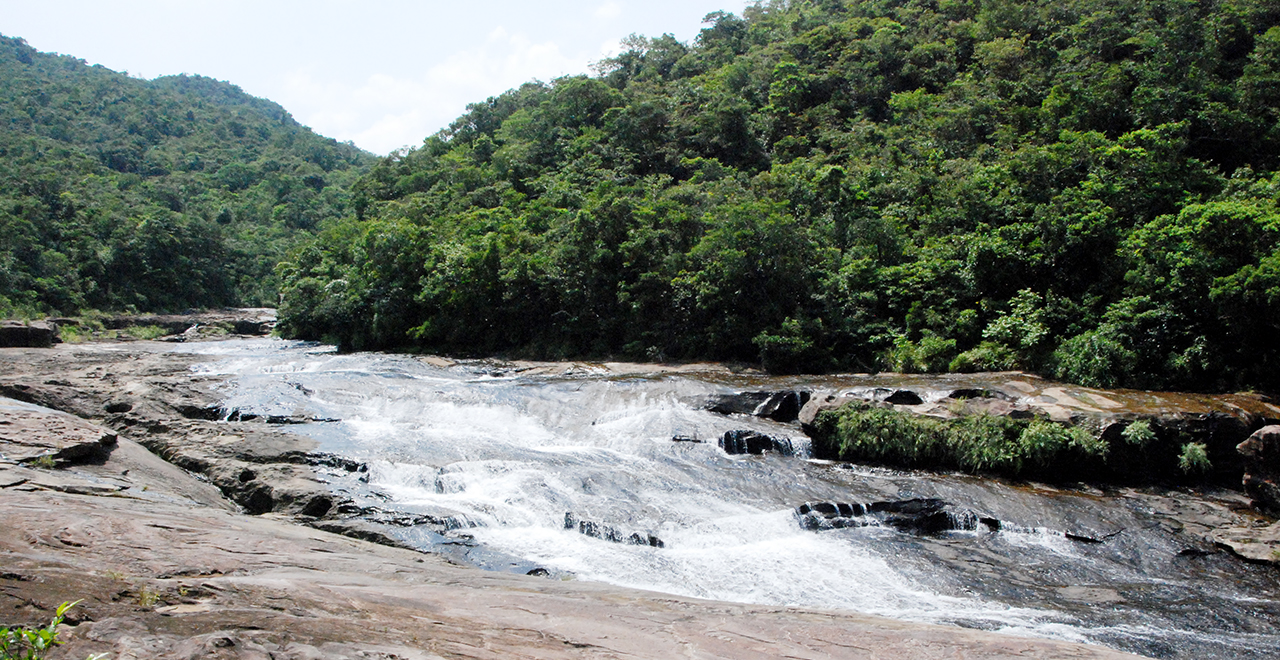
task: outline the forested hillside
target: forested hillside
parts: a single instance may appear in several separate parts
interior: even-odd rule
[[[161,311],[221,305],[275,305],[279,286],[273,269],[285,252],[324,220],[347,213],[350,184],[375,158],[355,148],[314,134],[274,103],[249,96],[231,84],[197,76],[162,77],[152,81],[136,79],[74,58],[38,52],[20,39],[0,36],[0,249],[0,316],[46,313],[71,314],[86,308]]]
[[[776,371],[855,369],[912,371],[1030,369],[1089,385],[1203,389],[1280,387],[1280,219],[1276,170],[1280,157],[1280,5],[1268,0],[795,0],[749,6],[743,17],[714,13],[694,43],[634,37],[627,52],[598,64],[598,75],[531,83],[481,103],[417,149],[386,158],[356,184],[355,217],[335,224],[283,266],[285,331],[301,337],[338,339],[347,348],[412,347],[451,352],[753,361]]]

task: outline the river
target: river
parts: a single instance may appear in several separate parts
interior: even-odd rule
[[[354,499],[389,534],[425,550],[444,553],[484,568],[584,580],[717,600],[864,612],[896,618],[1095,643],[1158,658],[1280,658],[1280,570],[1242,563],[1179,528],[1166,513],[1170,507],[1217,507],[1212,496],[1142,490],[1069,490],[956,475],[898,471],[808,459],[806,438],[797,426],[705,411],[700,403],[716,393],[805,387],[805,379],[738,376],[724,372],[627,376],[585,366],[569,374],[537,375],[485,360],[446,365],[419,357],[382,354],[337,354],[330,346],[266,339],[190,344],[177,349],[209,357],[196,371],[226,376],[223,407],[263,415],[303,415],[327,421],[290,427],[319,441],[321,451],[365,464],[367,471],[321,470],[332,489]],[[808,532],[799,523],[794,508],[811,501],[862,503],[935,497],[1000,521],[1000,527],[922,535],[878,525]],[[728,455],[715,439],[738,428],[792,439],[797,455]],[[673,442],[674,435],[705,442]]]

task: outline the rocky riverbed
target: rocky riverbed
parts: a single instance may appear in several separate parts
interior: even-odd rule
[[[0,430],[0,611],[9,612],[0,622],[38,624],[62,601],[84,599],[72,612],[59,657],[74,658],[105,651],[115,658],[222,657],[229,658],[668,657],[1127,657],[1108,649],[826,611],[728,604],[649,593],[595,583],[489,572],[453,565],[439,556],[403,548],[353,515],[352,504],[326,486],[316,469],[359,471],[362,466],[316,452],[316,441],[288,431],[307,417],[237,415],[218,406],[220,377],[195,375],[189,367],[206,358],[174,352],[162,343],[129,341],[0,350]],[[1211,544],[1226,529],[1253,530],[1269,521],[1250,512],[1246,496],[1219,491],[1207,494],[1135,492],[1177,524]],[[514,370],[568,373],[592,365],[507,365]],[[647,368],[615,364],[620,374]]]

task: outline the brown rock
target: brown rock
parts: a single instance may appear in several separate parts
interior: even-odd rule
[[[1280,425],[1270,425],[1259,429],[1237,446],[1237,450],[1244,458],[1245,471],[1243,481],[1244,489],[1255,501],[1255,505],[1280,512]]]
[[[322,658],[660,658],[693,657],[710,659],[821,658],[1069,658],[1116,659],[1137,657],[1099,647],[886,619],[863,614],[705,601],[588,582],[552,580],[451,566],[443,558],[351,539],[265,517],[249,517],[211,508],[119,497],[70,496],[59,492],[18,492],[0,491],[7,516],[0,516],[0,549],[7,570],[0,606],[16,622],[35,625],[47,620],[48,604],[83,599],[72,612],[84,619],[67,629],[60,657],[79,658],[104,651],[121,658],[275,658],[295,660]]]
[[[1271,564],[1280,566],[1280,522],[1266,527],[1241,526],[1219,529],[1214,532],[1213,537],[1215,544],[1230,551],[1234,555],[1249,562]]]
[[[57,341],[57,328],[54,324],[43,322],[25,322],[10,320],[0,321],[0,347],[26,347],[47,348]]]
[[[0,454],[12,461],[29,462],[46,457],[63,464],[71,463],[105,457],[117,441],[117,433],[67,414],[0,397]]]
[[[836,409],[856,399],[850,397],[827,393],[814,395],[801,409],[798,416],[798,420],[803,427],[810,427],[814,422],[818,414],[823,411]]]

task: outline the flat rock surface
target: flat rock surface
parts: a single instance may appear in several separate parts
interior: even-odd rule
[[[1015,657],[1104,658],[1135,657],[1103,648],[835,612],[721,603],[643,592],[601,584],[488,572],[453,565],[441,557],[349,538],[297,524],[299,510],[327,492],[303,459],[314,443],[262,422],[217,421],[215,379],[193,375],[187,367],[198,358],[168,352],[152,342],[0,350],[0,369],[9,385],[48,405],[79,411],[119,434],[118,444],[106,456],[56,469],[0,460],[0,623],[42,625],[60,602],[84,599],[71,612],[61,637],[69,641],[50,658],[77,659],[104,652],[113,660],[169,658],[384,658],[1011,658]],[[268,514],[248,515],[227,497],[250,503],[262,495]],[[7,404],[16,412],[34,410],[29,404]]]
[[[1267,419],[1280,419],[1280,405],[1263,395],[1251,393],[1211,394],[1130,390],[1104,390],[1054,382],[1024,372],[993,372],[969,374],[861,374],[797,379],[797,388],[809,388],[815,392],[813,406],[820,406],[819,401],[831,396],[831,402],[843,403],[855,400],[882,400],[883,396],[897,391],[909,391],[921,398],[921,403],[902,407],[924,415],[951,416],[951,408],[958,399],[952,397],[955,392],[966,392],[966,398],[994,399],[1023,407],[1030,412],[1063,422],[1091,418],[1105,418],[1115,416],[1146,417],[1198,417],[1216,415],[1238,419],[1248,424]]]
[[[1223,528],[1215,531],[1213,537],[1216,543],[1241,558],[1253,562],[1280,565],[1280,522],[1266,526],[1260,525]]]
[[[1095,647],[888,620],[855,614],[710,602],[635,591],[599,584],[484,572],[449,565],[437,557],[358,541],[264,517],[251,517],[217,509],[126,497],[96,497],[49,491],[18,492],[6,488],[2,494],[6,514],[0,522],[0,607],[33,624],[47,617],[60,601],[80,599],[58,658],[78,658],[107,651],[116,659],[199,657],[246,658],[575,658],[579,657],[704,658],[1010,658],[1014,657],[1113,658],[1134,657]]]
[[[43,408],[0,396],[0,456],[11,461],[25,462],[44,457],[59,461],[83,460],[105,455],[118,440],[115,432],[68,414]]]

